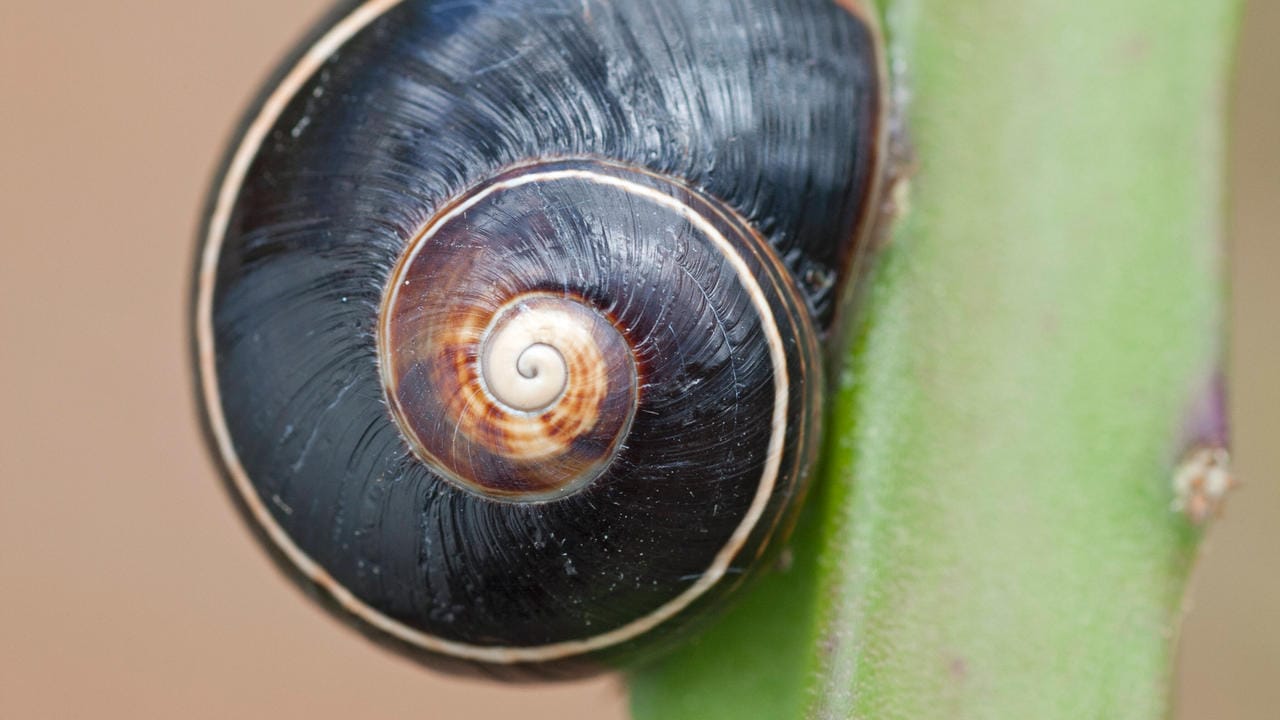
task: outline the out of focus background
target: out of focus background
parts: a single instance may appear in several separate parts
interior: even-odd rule
[[[617,679],[544,687],[509,687],[441,677],[380,651],[305,601],[275,570],[232,511],[197,435],[186,349],[186,296],[198,210],[210,176],[240,109],[282,53],[327,5],[327,0],[226,0],[216,3],[118,0],[111,2],[5,3],[0,10],[0,718],[485,718],[517,713],[523,720],[625,717],[625,697]],[[1252,0],[1244,24],[1232,154],[1232,306],[1231,367],[1236,471],[1245,483],[1209,536],[1190,596],[1179,665],[1180,719],[1273,720],[1280,715],[1280,48],[1280,2]]]

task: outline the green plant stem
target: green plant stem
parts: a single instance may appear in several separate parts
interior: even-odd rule
[[[1221,349],[1224,120],[1237,0],[1170,3],[1163,0],[881,0],[893,73],[918,167],[909,181],[909,203],[875,262],[844,348],[827,426],[828,440],[812,500],[793,543],[794,567],[762,579],[747,599],[690,646],[631,677],[633,713],[638,720],[838,718],[1159,718],[1167,716],[1181,596],[1200,533],[1171,507],[1174,469],[1193,440],[1186,432],[1219,370]]]

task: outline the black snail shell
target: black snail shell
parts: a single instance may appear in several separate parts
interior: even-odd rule
[[[207,426],[235,498],[282,564],[343,617],[392,646],[440,667],[481,669],[505,677],[582,674],[661,645],[732,592],[789,530],[818,442],[823,374],[820,351],[874,203],[884,138],[881,60],[874,28],[852,3],[833,0],[367,0],[343,5],[291,59],[250,114],[211,198],[196,282],[196,353]]]

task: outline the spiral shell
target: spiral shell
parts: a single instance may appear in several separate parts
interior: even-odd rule
[[[575,0],[371,1],[346,5],[292,60],[250,117],[214,195],[202,248],[195,307],[197,361],[207,425],[237,501],[292,575],[318,588],[343,617],[398,649],[439,666],[483,666],[500,673],[574,674],[596,670],[664,640],[727,595],[789,528],[819,437],[822,373],[819,347],[866,222],[883,142],[879,55],[864,19],[829,0],[617,3]]]

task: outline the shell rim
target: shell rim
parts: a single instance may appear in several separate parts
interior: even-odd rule
[[[764,472],[753,502],[743,520],[707,570],[691,587],[646,615],[607,632],[586,638],[533,646],[509,647],[476,645],[438,637],[396,621],[363,602],[305,553],[272,516],[236,454],[224,414],[217,372],[213,310],[218,263],[232,212],[250,167],[280,116],[304,84],[350,39],[405,0],[366,0],[334,23],[298,57],[246,123],[216,190],[203,237],[196,279],[195,306],[195,346],[199,391],[204,407],[204,419],[226,473],[250,517],[285,559],[348,614],[393,638],[428,651],[467,660],[503,665],[560,660],[609,648],[633,640],[679,614],[722,580],[763,516],[781,468],[787,424],[789,377],[785,348],[771,306],[743,258],[708,220],[671,196],[624,179],[618,181],[652,194],[655,200],[678,211],[723,250],[760,314],[774,369],[775,402]],[[724,213],[729,209],[712,205],[715,212]],[[780,290],[795,292],[784,285]]]

